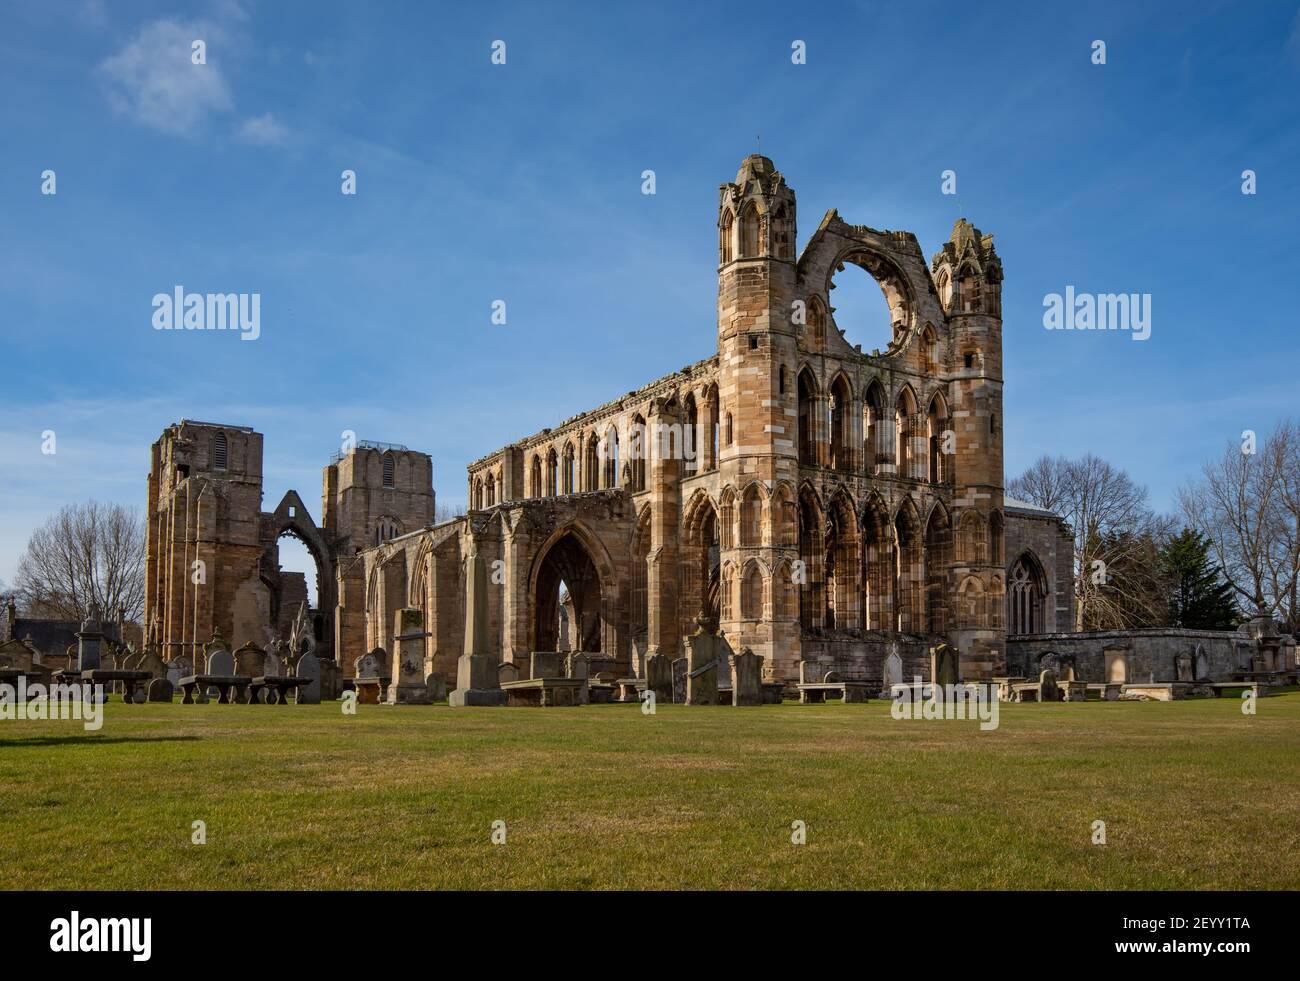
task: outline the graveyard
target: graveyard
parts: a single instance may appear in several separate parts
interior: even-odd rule
[[[887,701],[749,707],[661,704],[649,715],[635,702],[559,708],[358,705],[350,716],[339,702],[283,705],[107,701],[103,729],[89,733],[73,722],[30,721],[0,733],[0,816],[16,832],[0,839],[4,889],[724,888],[927,889],[1283,889],[1300,885],[1300,853],[1293,818],[1300,804],[1300,692],[1287,688],[1244,715],[1236,698],[1189,698],[1171,702],[1104,701],[1002,704],[999,728],[984,732],[975,721],[896,722]]]

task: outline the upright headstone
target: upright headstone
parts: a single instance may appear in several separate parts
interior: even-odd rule
[[[134,670],[142,670],[150,672],[151,677],[157,679],[166,677],[168,673],[168,666],[158,655],[153,647],[147,647],[136,659],[132,666]]]
[[[730,663],[732,682],[733,705],[738,706],[762,705],[763,701],[761,684],[763,657],[755,654],[746,646],[739,654],[730,655]]]
[[[888,695],[892,693],[893,686],[902,684],[903,678],[903,667],[901,658],[895,646],[891,647],[890,651],[884,660],[882,671],[883,691]]]
[[[687,676],[689,672],[689,658],[683,657],[675,659],[672,663],[672,701],[676,704],[685,704],[687,697]]]
[[[1180,682],[1191,682],[1194,680],[1193,675],[1193,662],[1192,655],[1187,652],[1180,652],[1175,659],[1175,681]]]
[[[1045,669],[1040,674],[1038,689],[1038,701],[1043,702],[1054,702],[1060,700],[1060,694],[1055,674],[1051,669]]]
[[[569,678],[581,680],[583,684],[576,693],[577,704],[588,705],[590,700],[589,675],[589,660],[586,654],[579,652],[574,652],[569,654],[567,658],[566,673]]]
[[[234,674],[252,677],[262,677],[265,673],[265,666],[266,654],[262,649],[249,641],[234,653]]]
[[[943,685],[955,685],[959,679],[957,660],[957,650],[945,643],[941,643],[931,649],[931,680],[934,684]]]
[[[299,687],[297,693],[297,704],[319,704],[321,700],[321,679],[320,660],[313,654],[309,653],[303,655],[299,660],[297,666],[297,677],[308,679],[308,683]]]
[[[688,639],[689,646],[686,702],[692,705],[717,705],[719,700],[717,679],[720,656],[720,646],[717,634],[717,621],[702,615],[697,617],[697,629]]]
[[[426,689],[429,702],[441,702],[447,700],[447,688],[446,681],[441,673],[431,673],[426,676]]]
[[[659,653],[647,655],[646,662],[646,690],[653,692],[657,702],[668,703],[673,702],[673,684],[672,667],[666,655]]]
[[[425,642],[428,635],[424,629],[422,609],[410,607],[397,610],[394,619],[394,648],[392,674],[387,700],[389,704],[429,704],[429,699],[426,678],[423,668]]]
[[[181,655],[168,662],[166,676],[175,688],[179,687],[180,679],[186,677],[194,675],[195,673],[191,658],[187,655]]]
[[[731,660],[735,653],[723,633],[719,631],[717,635],[718,641],[718,685],[720,689],[733,687],[733,678]]]
[[[458,660],[457,671],[457,688],[449,695],[449,705],[456,707],[478,705],[505,705],[507,695],[499,686],[496,661],[489,652],[486,563],[476,549],[466,558],[466,622],[464,640],[464,652]]]
[[[235,674],[235,660],[232,654],[223,648],[212,651],[209,655],[205,673],[210,675],[229,676]]]
[[[519,670],[517,665],[512,662],[504,662],[498,666],[498,679],[499,683],[505,683],[514,682],[519,680]]]
[[[82,671],[99,669],[101,665],[104,634],[99,622],[97,609],[93,603],[91,609],[86,619],[82,622],[80,631],[76,634],[77,642],[78,669]]]
[[[387,654],[382,648],[376,648],[360,656],[354,661],[354,677],[360,679],[374,679],[390,676],[387,667]]]
[[[147,692],[148,702],[172,702],[174,693],[172,684],[166,677],[152,679],[148,685]]]
[[[560,653],[552,651],[543,651],[530,653],[530,677],[534,679],[545,678],[556,678],[567,677],[563,668],[563,657]]]
[[[273,650],[269,650],[266,654],[263,663],[263,670],[265,675],[271,677],[280,677],[285,676],[286,669],[283,664],[281,659]]]

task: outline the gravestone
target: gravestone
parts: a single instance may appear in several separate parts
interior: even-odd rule
[[[432,673],[426,676],[426,689],[429,702],[441,702],[447,700],[447,687],[445,678],[440,673]]]
[[[1191,654],[1187,652],[1182,652],[1177,655],[1175,659],[1175,681],[1180,682],[1190,682],[1194,680],[1193,675],[1193,660]]]
[[[589,660],[587,656],[580,652],[575,652],[568,655],[567,661],[568,661],[566,674],[568,678],[588,680],[589,675]]]
[[[959,679],[956,649],[945,643],[941,643],[931,649],[931,680],[934,684],[943,685],[955,685]]]
[[[388,676],[386,652],[381,648],[376,648],[371,651],[358,657],[354,663],[354,677],[360,679],[373,679]]]
[[[86,620],[82,622],[80,631],[76,634],[77,640],[77,658],[78,670],[84,671],[100,669],[103,635],[98,619],[97,610],[93,607]]]
[[[534,679],[551,678],[560,678],[565,677],[562,665],[562,657],[560,653],[552,651],[532,652],[530,656],[530,677]]]
[[[1059,691],[1055,674],[1052,670],[1046,669],[1041,672],[1038,687],[1038,701],[1043,702],[1054,702],[1059,700]]]
[[[1064,663],[1062,669],[1062,676],[1064,681],[1071,682],[1076,680],[1074,663],[1070,661]]]
[[[1196,650],[1194,666],[1194,680],[1207,680],[1210,676],[1210,669],[1209,660],[1203,648],[1198,645]]]
[[[1104,673],[1106,684],[1128,684],[1128,673],[1127,650],[1118,648],[1109,648],[1104,650]]]
[[[732,704],[736,706],[750,706],[763,704],[763,699],[761,683],[763,657],[753,653],[750,648],[744,647],[739,655],[733,654],[729,657],[732,680]]]
[[[297,665],[297,677],[309,679],[309,683],[298,688],[297,697],[297,704],[321,704],[321,671],[319,659],[313,654],[307,653],[300,658]]]
[[[825,673],[822,679],[822,683],[830,684],[831,683],[839,683],[844,680],[840,671],[830,670]]]
[[[893,686],[902,684],[903,678],[903,667],[901,658],[896,649],[892,649],[885,659],[882,672],[884,692],[888,693],[892,692]]]
[[[499,683],[507,683],[519,680],[519,669],[513,662],[503,662],[498,668],[498,677]]]
[[[391,680],[386,698],[389,704],[428,704],[427,676],[424,671],[424,651],[427,634],[424,628],[423,612],[420,608],[408,607],[394,611],[394,648],[391,666]]]
[[[656,699],[661,702],[668,703],[673,701],[673,682],[672,667],[665,655],[659,653],[649,654],[646,660],[646,690],[653,691]]]
[[[166,678],[155,678],[148,683],[147,696],[149,702],[172,702],[174,693],[173,684]]]
[[[687,675],[689,671],[689,662],[687,658],[677,658],[672,663],[672,702],[678,704],[686,703],[687,693]]]
[[[718,672],[718,685],[720,689],[733,687],[733,678],[731,660],[735,653],[720,630],[718,636],[718,657],[719,661]]]
[[[252,677],[262,677],[265,673],[265,666],[266,654],[262,649],[249,641],[234,653],[234,674]]]
[[[191,658],[187,655],[181,655],[168,662],[166,676],[174,688],[179,687],[179,682],[181,678],[195,675]]]
[[[718,683],[718,667],[721,656],[721,645],[717,632],[717,621],[702,614],[696,617],[697,629],[688,639],[688,669],[686,683],[686,703],[693,705],[715,705],[719,704]]]
[[[266,676],[271,677],[279,677],[284,676],[285,669],[281,659],[277,654],[272,651],[268,651],[265,655],[263,663],[263,671]]]
[[[233,655],[225,649],[218,649],[211,652],[209,656],[205,673],[212,675],[229,676],[235,674],[235,660]]]
[[[140,670],[149,671],[154,679],[165,678],[168,673],[168,665],[161,659],[153,648],[149,647],[144,650],[135,660],[132,666],[133,670]]]

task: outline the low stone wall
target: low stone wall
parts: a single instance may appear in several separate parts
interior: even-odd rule
[[[1008,675],[1036,678],[1046,660],[1061,663],[1072,658],[1077,680],[1093,683],[1112,681],[1136,683],[1202,680],[1225,681],[1240,672],[1253,670],[1257,646],[1250,637],[1240,632],[1191,630],[1166,628],[1158,629],[1025,635],[1009,637],[1006,646]],[[1192,678],[1180,678],[1177,667],[1180,655],[1190,659]],[[1113,673],[1124,669],[1126,677],[1107,677],[1108,660]]]
[[[815,662],[818,679],[828,671],[837,671],[843,681],[882,681],[884,660],[888,655],[892,644],[896,644],[903,667],[903,679],[910,682],[915,675],[929,681],[930,667],[929,645],[923,638],[905,635],[892,635],[874,631],[825,631],[818,635],[804,634],[801,644],[803,661]]]

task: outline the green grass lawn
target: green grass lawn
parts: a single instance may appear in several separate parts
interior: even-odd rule
[[[1300,878],[1300,693],[1261,699],[1252,718],[1232,698],[1167,703],[1003,704],[1000,729],[981,733],[974,722],[895,721],[887,703],[749,708],[665,706],[646,717],[635,704],[537,709],[360,706],[355,716],[343,716],[338,702],[319,706],[109,705],[102,730],[86,733],[79,722],[0,721],[0,886],[7,888],[904,888],[1297,888]],[[1106,821],[1107,844],[1091,844],[1093,821]],[[491,844],[492,822],[506,821],[507,843]],[[791,844],[793,821],[806,822],[807,843]],[[207,844],[190,843],[195,820],[206,822]]]

